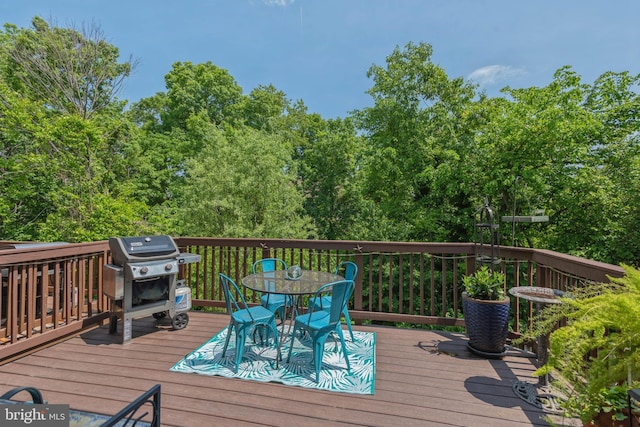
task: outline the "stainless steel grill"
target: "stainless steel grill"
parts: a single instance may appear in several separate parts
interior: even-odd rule
[[[103,293],[111,299],[110,333],[114,334],[118,332],[118,319],[122,322],[121,331],[122,343],[130,342],[132,335],[132,322],[134,318],[153,315],[157,320],[168,316],[174,329],[182,329],[188,324],[188,314],[182,304],[180,310],[176,310],[176,290],[178,281],[179,265],[193,263],[200,261],[200,255],[185,253],[180,253],[178,247],[170,236],[160,235],[156,236],[114,237],[109,239],[109,246],[111,251],[112,263],[103,267]]]

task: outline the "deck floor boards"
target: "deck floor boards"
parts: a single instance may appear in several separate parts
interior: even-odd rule
[[[355,326],[356,330],[377,332],[375,395],[370,396],[327,392],[269,383],[169,372],[170,368],[183,357],[206,341],[228,324],[228,317],[223,314],[191,312],[189,326],[176,332],[157,324],[152,317],[133,320],[133,340],[125,346],[117,343],[118,336],[108,334],[108,324],[0,366],[0,394],[14,387],[29,385],[39,388],[48,402],[70,404],[74,409],[111,414],[116,412],[156,383],[161,383],[162,425],[194,427],[216,425],[249,426],[490,426],[494,427],[547,426],[543,412],[514,395],[511,387],[514,380],[537,381],[531,375],[535,368],[534,361],[515,352],[501,359],[485,359],[469,354],[464,334],[375,326]],[[558,425],[580,425],[573,420],[553,418]]]

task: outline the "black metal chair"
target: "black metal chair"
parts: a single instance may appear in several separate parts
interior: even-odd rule
[[[633,407],[632,403],[635,401],[636,402],[640,402],[640,389],[629,389],[627,394],[628,394],[627,398],[628,402],[629,418],[629,426],[632,427],[634,426],[633,419],[634,416],[633,411]]]
[[[113,427],[126,425],[144,427],[160,427],[161,423],[160,415],[161,407],[160,399],[161,395],[161,384],[156,384],[113,416],[96,413],[91,413],[69,409],[69,421],[71,425],[99,425],[102,427]],[[5,404],[19,404],[23,403],[34,404],[46,404],[41,392],[37,388],[28,386],[26,387],[18,387],[8,391],[0,396],[0,403]],[[11,398],[23,392],[29,393],[31,401],[14,400]],[[150,415],[151,421],[149,422],[142,421],[143,417]]]

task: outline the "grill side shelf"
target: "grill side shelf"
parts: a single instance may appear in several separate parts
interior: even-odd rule
[[[124,271],[123,267],[111,264],[107,264],[103,266],[103,293],[113,300],[121,300],[124,296]]]

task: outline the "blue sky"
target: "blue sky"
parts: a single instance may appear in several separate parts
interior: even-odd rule
[[[404,47],[409,41],[430,43],[434,50],[433,61],[443,67],[449,76],[472,79],[491,96],[498,96],[504,86],[518,87],[545,86],[559,67],[569,65],[589,84],[605,71],[627,71],[640,74],[640,0],[540,0],[533,2],[506,0],[120,0],[0,0],[0,22],[29,28],[32,17],[37,15],[60,26],[77,26],[94,23],[104,32],[106,39],[119,48],[123,58],[134,57],[141,61],[134,75],[129,78],[120,97],[133,102],[165,90],[164,77],[176,61],[210,62],[229,71],[246,94],[259,85],[273,84],[292,100],[302,99],[311,112],[317,112],[325,118],[344,117],[351,111],[371,106],[371,97],[365,93],[373,83],[365,75],[372,64],[384,66],[386,58],[396,46]]]

